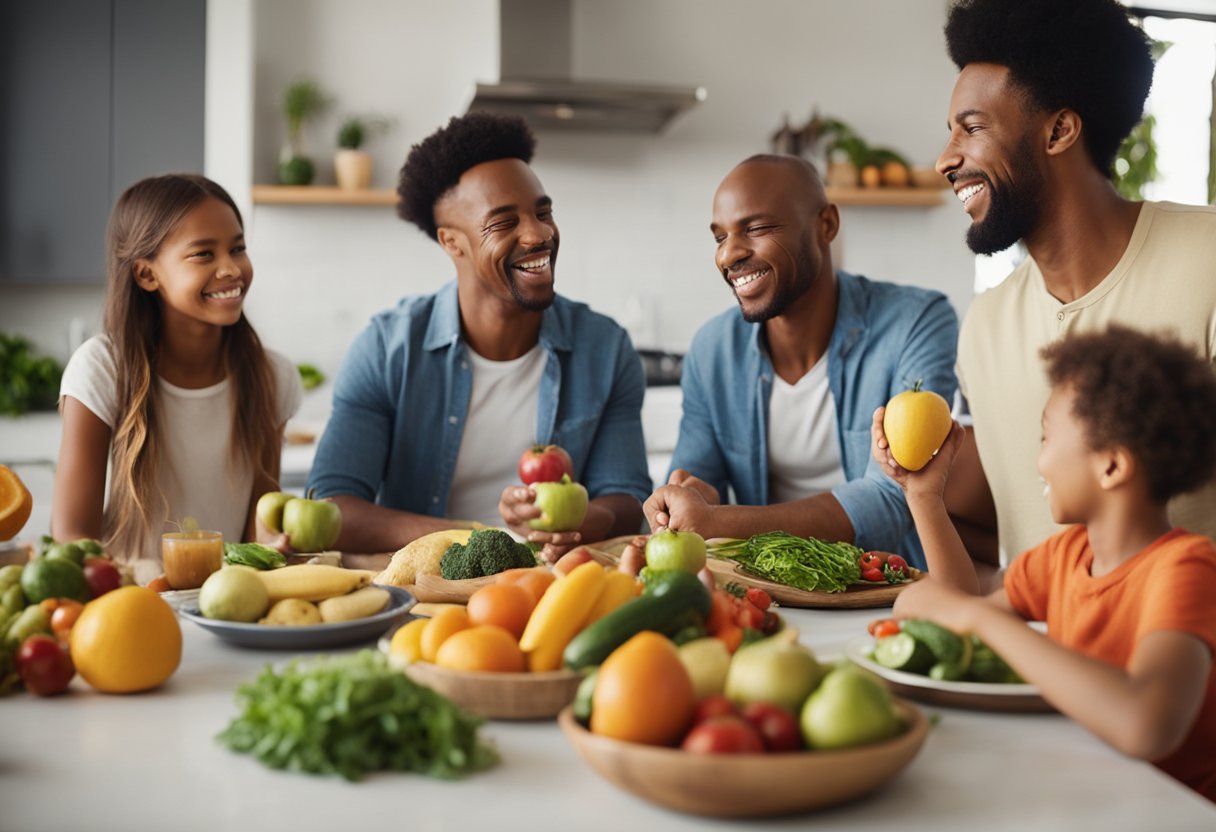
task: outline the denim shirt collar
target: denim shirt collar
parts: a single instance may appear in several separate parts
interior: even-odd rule
[[[461,332],[457,283],[454,279],[436,293],[423,344],[426,350],[433,351],[451,346],[461,340]],[[540,344],[546,352],[570,352],[573,347],[573,339],[568,315],[556,300],[543,313],[539,337]]]

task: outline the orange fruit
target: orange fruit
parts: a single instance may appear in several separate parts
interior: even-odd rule
[[[421,659],[430,662],[434,662],[439,649],[443,642],[454,634],[471,626],[466,608],[460,607],[451,607],[444,609],[431,619],[421,633],[420,641]]]
[[[506,570],[498,575],[496,584],[511,584],[520,586],[531,596],[533,609],[548,588],[554,582],[556,575],[545,567],[535,567]]]
[[[430,622],[429,619],[419,618],[409,622],[397,630],[390,642],[390,653],[403,659],[407,662],[419,661],[422,655],[421,641],[422,634]]]
[[[630,742],[658,745],[673,745],[680,740],[691,723],[696,705],[692,680],[680,659],[676,647],[670,640],[655,632],[645,631],[631,638],[609,655],[600,668],[592,700],[591,731],[595,733]]]
[[[474,625],[496,625],[507,631],[517,640],[522,635],[535,604],[531,595],[519,584],[492,584],[481,588],[470,596],[467,603],[467,610],[470,622]]]
[[[77,671],[86,682],[99,691],[110,693],[130,693],[154,688],[164,683],[179,666],[182,649],[182,632],[172,608],[154,592],[144,587],[126,586],[111,591],[88,603],[71,629],[70,652]]]
[[[16,536],[26,524],[32,509],[32,496],[18,475],[5,465],[0,465],[0,541],[8,540]]]
[[[503,628],[493,625],[479,625],[459,631],[447,638],[439,648],[435,661],[435,665],[453,670],[489,672],[523,672],[525,668],[525,659],[516,639]]]

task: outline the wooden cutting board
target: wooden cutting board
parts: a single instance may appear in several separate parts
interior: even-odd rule
[[[852,585],[844,592],[834,593],[805,590],[774,582],[750,573],[736,561],[710,556],[707,566],[720,579],[720,583],[733,582],[749,587],[755,587],[768,592],[778,604],[798,608],[827,608],[860,609],[884,607],[892,605],[896,597],[908,584],[891,584],[877,585],[865,583]],[[617,559],[634,536],[628,535],[588,545],[593,549]],[[910,568],[914,581],[923,578],[925,573]]]

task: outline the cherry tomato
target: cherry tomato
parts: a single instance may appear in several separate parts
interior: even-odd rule
[[[27,690],[39,696],[48,696],[60,693],[66,689],[76,671],[67,652],[50,636],[43,634],[34,634],[25,639],[18,650],[16,658],[17,669]]]
[[[766,750],[770,752],[796,751],[802,747],[802,735],[799,720],[793,713],[776,705],[764,702],[751,702],[740,708],[740,715],[754,726],[761,737]]]
[[[171,590],[171,587],[164,575],[159,575],[147,584],[147,588],[155,592],[163,592]]]
[[[877,622],[877,626],[872,630],[871,635],[876,639],[882,639],[896,634],[901,631],[900,625],[897,621],[890,619]]]
[[[765,748],[762,738],[755,728],[741,717],[732,715],[723,715],[710,718],[693,728],[685,738],[681,746],[683,750],[695,753],[762,753]]]
[[[885,578],[880,568],[871,568],[869,569],[863,569],[861,574],[862,580],[873,582],[885,582]]]
[[[84,608],[83,604],[75,600],[63,599],[51,615],[50,622],[53,633],[61,643],[67,643],[72,629]]]
[[[772,603],[772,597],[765,591],[757,587],[750,587],[746,589],[746,599],[762,611],[768,610]]]
[[[869,635],[876,637],[877,628],[889,621],[893,621],[895,619],[873,619],[867,626],[867,631]]]
[[[121,574],[113,562],[106,558],[99,557],[85,558],[83,571],[93,598],[96,598],[119,587],[122,581]]]
[[[733,703],[724,694],[712,694],[701,699],[696,705],[692,725],[697,725],[713,717],[737,714]]]
[[[761,629],[764,618],[764,612],[748,601],[739,601],[735,613],[734,620],[737,625],[744,629],[750,628],[755,629]]]
[[[908,565],[905,559],[898,555],[892,554],[888,559],[886,563],[889,568],[893,571],[900,572],[906,572]]]
[[[859,561],[859,565],[863,572],[867,570],[876,569],[880,570],[883,562],[876,552],[867,552],[860,557]]]

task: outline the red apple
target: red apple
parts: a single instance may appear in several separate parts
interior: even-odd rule
[[[521,481],[529,485],[539,482],[559,482],[563,474],[568,475],[573,481],[574,477],[573,463],[568,453],[557,445],[538,445],[533,446],[521,456],[518,465],[518,470]]]
[[[85,558],[83,570],[85,578],[94,599],[120,586],[122,581],[121,574],[115,565],[108,559],[99,557]]]
[[[66,689],[75,672],[73,664],[68,654],[51,636],[43,634],[34,634],[25,639],[18,650],[16,657],[16,667],[26,689],[39,696],[50,696],[60,693]]]

